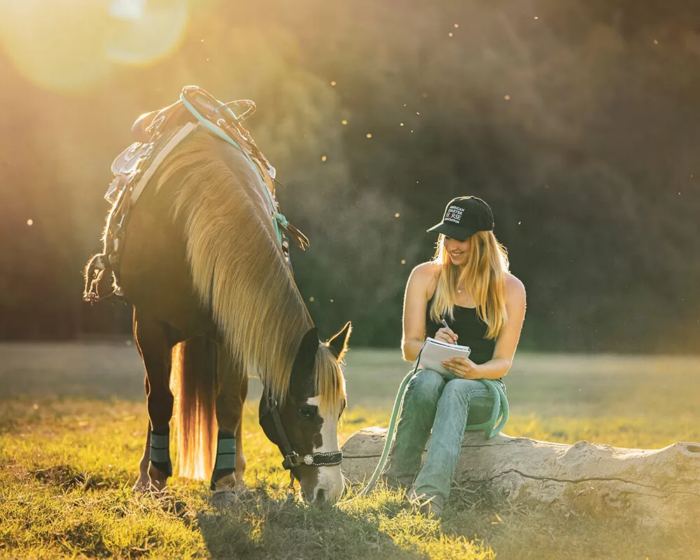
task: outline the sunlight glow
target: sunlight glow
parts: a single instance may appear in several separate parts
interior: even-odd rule
[[[107,20],[103,15],[104,5],[88,0],[24,0],[20,2],[0,2],[0,40],[8,56],[20,73],[33,84],[52,91],[83,91],[102,83],[112,74],[112,65],[102,57],[104,38],[107,33]]]
[[[126,12],[130,17],[114,17],[112,21],[112,32],[105,50],[106,59],[126,65],[148,65],[164,58],[176,50],[184,37],[188,20],[188,0],[171,0],[167,2],[147,3],[143,0],[120,0],[117,4],[129,7],[131,11]],[[138,17],[131,17],[138,13]]]
[[[113,17],[120,19],[127,19],[136,20],[142,17],[145,8],[146,0],[112,0],[109,7],[109,14]]]
[[[180,44],[186,31],[188,18],[188,0],[161,0],[155,3],[144,0],[112,0],[108,2],[96,2],[92,0],[23,0],[0,3],[0,45],[18,70],[27,80],[44,89],[64,93],[83,93],[104,84],[121,65],[147,65],[158,61],[172,53]]]

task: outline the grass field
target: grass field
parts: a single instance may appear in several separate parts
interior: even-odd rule
[[[123,342],[107,344],[0,345],[0,556],[9,558],[104,557],[188,558],[365,558],[646,559],[700,558],[700,525],[696,519],[672,535],[636,527],[630,520],[556,515],[544,508],[526,508],[520,504],[480,499],[455,489],[441,521],[424,520],[395,492],[381,490],[346,507],[311,508],[287,499],[280,455],[257,427],[254,402],[246,410],[244,446],[248,461],[246,481],[252,492],[237,499],[222,496],[212,499],[204,483],[173,479],[168,492],[160,496],[131,494],[147,424],[142,385],[142,369],[134,348]],[[689,397],[700,395],[700,358],[542,356],[522,354],[507,379],[512,412],[507,434],[571,443],[583,439],[620,446],[658,448],[676,441],[700,441],[700,401]],[[362,426],[386,425],[395,391],[406,370],[396,352],[351,350],[347,372],[350,405],[340,434],[343,441]]]

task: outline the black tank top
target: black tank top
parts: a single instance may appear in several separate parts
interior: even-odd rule
[[[495,346],[495,340],[485,338],[488,328],[486,324],[479,319],[476,308],[471,308],[455,306],[453,311],[454,321],[450,320],[449,316],[445,316],[446,321],[451,329],[458,335],[457,344],[472,348],[469,358],[476,364],[482,364],[492,359]],[[434,337],[436,333],[443,325],[435,322],[431,319],[430,314],[433,298],[428,303],[426,315],[426,336]]]

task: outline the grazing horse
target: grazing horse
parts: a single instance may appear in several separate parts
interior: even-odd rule
[[[146,370],[145,383],[149,416],[148,435],[135,489],[162,489],[172,472],[169,424],[176,408],[180,476],[211,479],[211,490],[242,490],[245,465],[241,435],[242,407],[247,395],[247,372],[262,379],[263,395],[260,404],[260,422],[268,438],[279,447],[293,480],[298,480],[306,502],[336,501],[343,489],[336,425],[346,402],[345,383],[341,367],[351,329],[350,322],[330,341],[321,343],[277,237],[264,185],[244,153],[206,131],[197,130],[166,157],[130,212],[121,255],[119,280],[125,299],[134,306],[134,336]]]

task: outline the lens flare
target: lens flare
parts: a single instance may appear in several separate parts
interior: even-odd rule
[[[163,59],[176,50],[185,35],[188,19],[188,0],[112,0],[109,13],[112,17],[112,27],[105,53],[107,59],[120,64],[141,66],[150,64]]]
[[[6,53],[17,69],[28,81],[42,88],[59,92],[84,91],[104,82],[113,73],[113,65],[103,57],[104,43],[108,30],[109,22],[105,15],[105,7],[103,3],[90,0],[23,0],[19,2],[0,2],[0,40]]]
[[[19,72],[30,82],[44,89],[61,93],[83,93],[102,85],[123,65],[144,66],[161,60],[176,50],[185,35],[188,19],[188,0],[113,0],[97,2],[93,0],[22,0],[18,1],[0,1],[0,45]]]

